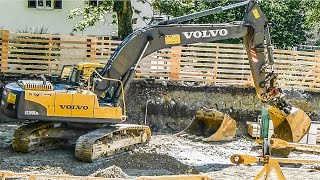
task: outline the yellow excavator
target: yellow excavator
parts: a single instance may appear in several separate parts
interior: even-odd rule
[[[22,120],[37,120],[20,127],[15,130],[12,140],[12,146],[15,151],[25,152],[56,148],[75,142],[75,156],[81,160],[90,162],[100,157],[124,151],[134,145],[146,143],[150,140],[151,134],[149,127],[141,125],[123,124],[126,119],[126,105],[124,99],[125,93],[133,79],[137,67],[142,58],[160,49],[201,42],[210,42],[234,38],[243,38],[247,53],[257,95],[262,102],[268,104],[270,115],[274,124],[275,137],[291,142],[298,142],[308,130],[310,125],[310,118],[301,110],[293,107],[286,103],[280,89],[276,85],[276,73],[274,72],[272,52],[268,21],[255,0],[250,0],[223,7],[219,7],[157,23],[135,31],[122,41],[105,65],[93,63],[81,63],[77,65],[63,67],[59,83],[51,84],[42,75],[41,80],[21,80],[6,85],[2,94],[1,106],[4,114]],[[197,136],[206,141],[230,140],[235,134],[236,124],[232,118],[215,110],[205,109],[198,112],[190,126],[181,133]],[[220,24],[184,24],[190,20],[244,5],[247,5],[243,21]],[[284,148],[284,154],[289,152]]]

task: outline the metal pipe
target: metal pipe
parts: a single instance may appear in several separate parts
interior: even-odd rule
[[[147,116],[148,106],[149,100],[147,100],[146,105],[145,112],[144,125],[148,124],[147,123]]]
[[[269,26],[268,23],[265,28],[265,33],[266,41],[267,49],[268,59],[268,63],[269,65],[273,65],[274,64],[273,49],[271,41]],[[272,70],[274,70],[273,68],[272,66]]]
[[[282,158],[274,158],[272,157],[268,160],[271,161],[276,161],[280,163],[286,163],[297,164],[295,163],[304,164],[320,164],[320,160],[308,159],[298,159]]]
[[[123,114],[122,118],[126,119],[127,118],[126,113],[126,105],[125,101],[124,97],[125,99],[124,89],[123,82],[121,80],[110,78],[102,77],[97,70],[96,70],[92,68],[92,71],[96,73],[99,77],[100,78],[103,80],[116,81],[120,83],[121,88],[122,92],[121,95],[122,93],[123,108]]]
[[[150,43],[150,41],[148,40],[141,54],[140,55],[138,60],[135,65],[134,69],[135,71],[137,67],[142,58]]]

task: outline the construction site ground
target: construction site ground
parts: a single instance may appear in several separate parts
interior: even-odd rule
[[[124,178],[148,175],[157,175],[190,174],[207,173],[216,179],[252,179],[262,168],[262,164],[250,166],[238,166],[231,164],[228,157],[236,153],[258,155],[261,151],[258,145],[250,138],[244,135],[235,137],[233,141],[229,142],[206,143],[198,142],[168,134],[159,133],[153,134],[151,142],[145,146],[137,147],[131,151],[110,157],[102,158],[92,163],[81,162],[76,159],[74,155],[74,148],[72,146],[57,150],[48,150],[48,151],[25,154],[14,152],[10,145],[11,141],[10,139],[15,129],[21,125],[21,122],[9,121],[0,122],[0,170],[7,170],[17,172],[21,172],[56,175],[79,175],[83,176],[96,175],[107,177],[117,177]],[[306,165],[283,165],[282,169],[287,179],[320,179],[320,172],[318,167],[313,165]],[[294,151],[290,156],[291,158],[316,159],[320,159],[320,153],[309,153]],[[276,179],[275,173],[271,179]],[[112,169],[107,167],[113,166]]]

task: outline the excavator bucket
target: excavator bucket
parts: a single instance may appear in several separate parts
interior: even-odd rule
[[[307,133],[309,130],[311,124],[311,120],[307,114],[303,111],[300,109],[296,108],[292,108],[290,114],[286,116],[286,114],[275,107],[271,106],[268,109],[269,114],[271,119],[273,123],[274,131],[273,138],[278,138],[284,140],[288,142],[298,143]],[[288,157],[289,154],[292,149],[293,148],[283,148],[281,149],[272,149],[271,152],[272,156],[283,157]]]
[[[229,116],[218,111],[214,109],[202,109],[197,111],[195,116],[193,120],[186,129],[183,130],[177,134],[178,136],[183,137],[187,137],[192,139],[201,140],[206,142],[217,141],[228,141],[232,139],[235,135],[236,133],[236,121]]]

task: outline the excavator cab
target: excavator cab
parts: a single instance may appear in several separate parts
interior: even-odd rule
[[[60,74],[59,79],[61,84],[70,84],[71,80],[72,73],[73,75],[74,73],[74,67],[75,69],[74,65],[64,65]]]
[[[86,62],[84,63],[80,63],[73,65],[64,65],[60,74],[60,84],[62,84],[76,86],[82,81],[88,81],[88,80],[93,72],[93,70],[91,69],[99,70],[103,68],[104,67],[102,64],[98,63],[90,63]]]

